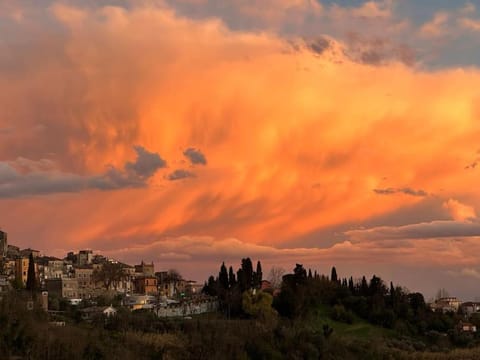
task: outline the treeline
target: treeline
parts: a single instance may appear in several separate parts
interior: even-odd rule
[[[432,312],[426,303],[422,294],[417,292],[410,293],[405,289],[390,282],[389,286],[379,277],[374,275],[368,281],[365,276],[354,281],[353,277],[341,278],[337,275],[336,267],[332,268],[330,277],[317,274],[312,275],[311,271],[307,272],[302,265],[297,264],[292,274],[284,275],[280,294],[273,300],[273,305],[280,315],[289,318],[307,316],[319,306],[324,305],[331,307],[331,315],[333,319],[347,323],[353,323],[355,315],[373,324],[387,328],[394,329],[402,334],[415,335],[424,334],[428,331],[446,332],[455,326],[455,316]]]
[[[263,278],[262,266],[260,261],[257,262],[255,271],[254,271],[252,260],[248,257],[242,259],[240,268],[235,272],[231,265],[228,270],[224,262],[222,263],[217,277],[210,276],[208,280],[204,285],[203,292],[208,295],[218,297],[221,311],[228,317],[238,317],[246,314],[245,309],[244,302],[248,301],[248,297],[253,295],[252,292],[247,293],[247,291],[255,289],[256,290],[260,289]],[[268,299],[269,300],[271,304],[272,299]]]

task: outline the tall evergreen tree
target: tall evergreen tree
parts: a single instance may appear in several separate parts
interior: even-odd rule
[[[236,285],[236,279],[235,274],[231,265],[229,268],[228,280],[230,289]]]
[[[224,262],[223,262],[221,266],[218,279],[219,279],[219,284],[221,288],[226,290],[227,289],[229,288],[229,279],[227,271],[227,269]]]
[[[255,282],[254,286],[255,288],[259,288],[261,287],[261,283],[263,279],[262,267],[260,261],[258,261],[254,278],[255,278]]]
[[[238,283],[240,287],[240,291],[243,293],[247,288],[246,279],[245,274],[242,268],[239,268],[237,272],[237,283]]]
[[[331,272],[331,278],[330,278],[332,282],[338,282],[338,278],[337,274],[336,269],[335,267],[332,267]]]
[[[241,267],[243,271],[245,279],[244,290],[247,290],[252,288],[253,282],[253,274],[254,274],[253,270],[253,266],[250,258],[248,257],[243,259],[242,260]]]
[[[29,258],[28,272],[27,275],[26,289],[33,292],[37,289],[37,284],[35,270],[35,265],[33,255],[34,254],[30,253]]]
[[[368,296],[368,284],[365,276],[363,276],[361,281],[360,290],[360,295],[363,296]]]
[[[311,279],[313,278],[313,276],[310,268],[309,267],[308,274],[308,278]]]
[[[353,277],[350,277],[348,283],[348,287],[352,295],[355,293],[355,289],[353,279]]]
[[[393,282],[390,282],[390,290],[389,292],[391,305],[395,308],[396,307],[397,299],[396,301],[397,296],[395,286],[394,288]]]

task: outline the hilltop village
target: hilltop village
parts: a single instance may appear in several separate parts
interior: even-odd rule
[[[113,315],[116,309],[107,306],[99,307],[95,299],[121,299],[120,305],[131,310],[149,309],[160,316],[183,316],[202,313],[216,310],[217,304],[215,299],[201,293],[203,284],[197,284],[196,281],[186,280],[175,270],[155,271],[154,262],[148,263],[143,261],[139,264],[131,266],[95,253],[91,250],[81,250],[77,253],[70,252],[62,259],[41,254],[38,250],[29,248],[23,249],[8,243],[7,233],[0,230],[0,253],[1,257],[0,278],[0,293],[13,289],[24,289],[29,287],[29,273],[35,272],[35,290],[42,292],[44,310],[58,309],[58,301],[66,301],[71,305],[77,305],[83,302],[92,305],[84,313],[102,311],[106,314]]]
[[[176,270],[156,271],[153,263],[142,262],[132,266],[86,250],[68,253],[63,259],[44,255],[31,248],[23,249],[8,243],[6,232],[0,231],[0,339],[0,354],[32,359],[147,359],[156,358],[189,359],[257,358],[280,359],[315,358],[342,359],[370,358],[377,354],[388,354],[383,358],[408,359],[426,355],[438,359],[440,354],[445,354],[445,359],[454,358],[462,351],[466,358],[480,358],[480,303],[460,301],[442,289],[435,300],[427,303],[421,293],[410,292],[399,285],[387,284],[379,277],[341,278],[333,266],[329,277],[297,264],[291,273],[285,273],[279,268],[272,268],[265,281],[260,261],[254,267],[250,258],[243,258],[237,271],[223,262],[217,275],[211,275],[204,284],[186,280]]]

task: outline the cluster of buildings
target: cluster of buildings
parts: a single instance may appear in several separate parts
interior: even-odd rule
[[[72,303],[79,302],[84,299],[92,299],[106,293],[123,294],[131,299],[144,297],[162,298],[164,302],[170,299],[179,299],[199,294],[202,286],[193,281],[184,280],[178,273],[170,271],[156,271],[153,263],[142,262],[133,266],[116,261],[94,253],[90,250],[81,250],[77,253],[71,252],[63,259],[42,255],[39,251],[32,249],[22,249],[7,242],[7,233],[0,230],[0,257],[2,264],[0,271],[0,292],[12,284],[17,287],[24,287],[27,283],[30,256],[33,256],[36,281],[40,290],[47,291],[49,295],[69,299]]]
[[[456,313],[463,315],[466,321],[460,321],[457,327],[460,331],[468,333],[477,333],[477,326],[468,321],[475,315],[480,316],[480,302],[461,302],[458,298],[454,297],[442,297],[429,304],[430,308],[434,311],[445,313],[451,312]]]

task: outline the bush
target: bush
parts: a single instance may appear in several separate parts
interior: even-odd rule
[[[332,319],[338,321],[343,322],[348,324],[352,324],[353,322],[353,315],[350,311],[346,310],[344,306],[342,305],[336,305],[332,308],[331,317]]]

